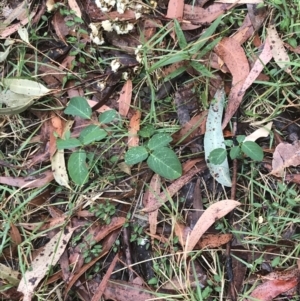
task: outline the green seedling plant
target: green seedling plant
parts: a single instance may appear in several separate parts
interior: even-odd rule
[[[106,129],[102,128],[104,125],[113,121],[117,115],[116,110],[109,110],[99,115],[98,123],[89,125],[82,130],[78,138],[71,137],[70,131],[67,131],[62,139],[57,139],[57,150],[69,149],[72,150],[76,149],[77,150],[70,155],[67,166],[68,172],[71,178],[76,184],[81,185],[88,181],[89,171],[87,164],[87,153],[84,148],[84,147],[96,142],[98,142],[106,138],[108,135],[109,126]],[[80,117],[84,119],[91,119],[92,113],[91,108],[84,97],[73,97],[64,112],[66,114]]]
[[[107,200],[106,199],[106,203],[97,204],[89,209],[90,212],[94,213],[95,216],[102,222],[108,225],[111,221],[111,217],[115,214],[116,210],[115,206],[112,204]]]
[[[236,145],[235,145],[233,140],[228,140],[224,141],[225,145],[230,148],[229,155],[231,159],[241,159],[245,156],[246,156],[255,161],[262,161],[263,157],[263,151],[261,147],[255,142],[251,141],[244,141],[246,137],[247,136],[241,135],[236,136],[236,140],[238,144]],[[227,150],[222,148],[217,148],[210,152],[208,159],[213,164],[221,164],[226,159],[227,155]]]
[[[125,155],[125,163],[129,165],[133,165],[141,162],[147,159],[147,163],[150,168],[151,169],[158,174],[168,179],[172,180],[177,178],[181,176],[182,172],[182,167],[180,162],[175,152],[169,147],[169,143],[172,141],[172,137],[168,134],[164,133],[157,133],[152,136],[144,146],[139,146],[133,147],[128,150]]]

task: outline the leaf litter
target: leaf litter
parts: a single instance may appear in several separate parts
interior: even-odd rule
[[[0,292],[1,298],[21,299],[18,290],[23,293],[23,300],[30,300],[44,292],[51,292],[59,282],[64,284],[64,300],[126,300],[171,299],[189,300],[190,294],[208,294],[207,298],[223,298],[224,278],[235,285],[235,294],[228,290],[228,299],[237,300],[236,295],[246,300],[256,299],[270,301],[279,296],[297,296],[299,268],[291,268],[296,259],[294,248],[287,248],[272,258],[265,246],[280,244],[282,236],[297,244],[294,226],[298,221],[295,209],[299,194],[292,182],[299,184],[299,131],[295,84],[287,84],[288,91],[276,75],[287,73],[297,80],[291,69],[298,47],[291,33],[284,32],[284,23],[265,25],[269,9],[262,1],[194,1],[193,5],[180,1],[159,1],[156,5],[121,1],[70,1],[64,6],[47,2],[47,18],[42,7],[37,7],[24,14],[25,1],[15,8],[0,27],[0,37],[6,40],[0,55],[2,73],[1,88],[1,172],[0,182],[5,189],[3,195],[2,230],[0,285],[10,285],[9,289]],[[147,161],[128,165],[124,161],[126,149],[142,147]],[[218,147],[225,153],[226,171],[222,172],[211,164],[209,154]],[[264,151],[261,165],[249,159],[247,153],[254,140]],[[276,119],[285,108],[296,115],[283,124]],[[282,222],[282,231],[274,238],[273,216]],[[236,158],[226,157],[233,147],[246,151]],[[251,190],[262,178],[264,190]],[[271,105],[277,101],[274,95],[282,101],[278,112]],[[249,124],[267,124],[254,132]],[[25,53],[23,67],[14,65]],[[224,265],[219,253],[224,253],[229,264]],[[43,23],[46,19],[52,31],[46,32]],[[174,170],[177,175],[168,178],[167,169]],[[69,221],[68,232],[58,230]],[[247,199],[247,194],[259,196],[259,200]],[[49,39],[34,43],[46,34]],[[164,160],[158,157],[159,152],[167,155]],[[221,100],[226,102],[224,117]],[[172,157],[180,165],[174,168]],[[109,119],[103,112],[113,112]],[[258,232],[250,231],[255,223]],[[238,120],[237,133],[234,120]]]

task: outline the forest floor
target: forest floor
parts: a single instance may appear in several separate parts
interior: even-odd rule
[[[0,5],[0,130],[0,300],[83,300],[130,300],[243,301],[300,300],[300,230],[299,226],[300,172],[300,4],[298,0],[220,0],[216,1],[200,0],[189,1],[177,0],[139,1],[117,0],[39,0],[25,1],[5,0]]]

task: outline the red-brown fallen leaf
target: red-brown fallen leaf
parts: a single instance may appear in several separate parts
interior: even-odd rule
[[[228,104],[223,121],[222,126],[224,129],[239,106],[243,98],[243,94],[239,94],[245,80],[249,73],[249,65],[244,50],[236,40],[232,38],[223,38],[219,44],[215,48],[216,53],[218,54],[220,58],[224,61],[231,73],[233,78],[232,81],[232,87],[228,97]]]
[[[271,174],[278,176],[282,176],[285,168],[291,166],[296,166],[300,165],[300,146],[297,142],[296,144],[280,143],[275,149],[274,153],[273,154],[272,166],[272,170]]]
[[[66,37],[69,33],[70,29],[71,28],[66,25],[65,16],[61,15],[60,11],[58,10],[57,10],[54,15],[51,22],[58,38],[66,44],[65,36]]]
[[[154,300],[154,299],[158,301],[163,299],[156,299],[157,295],[148,291],[146,291],[144,287],[134,284],[123,281],[113,281],[109,280],[107,284],[104,294],[106,300],[110,299],[114,300],[123,301],[133,300],[140,301]]]
[[[253,35],[254,31],[253,25],[252,25],[249,14],[247,14],[242,25],[241,26],[233,36],[232,34],[232,38],[233,38],[239,42],[241,44],[242,44],[246,41]]]
[[[206,164],[205,162],[201,162],[192,169],[189,171],[184,175],[175,181],[163,192],[158,196],[154,205],[150,207],[142,209],[143,212],[150,212],[155,210],[159,208],[166,202],[171,198],[186,184],[190,181],[195,174],[202,171],[206,168]]]
[[[36,188],[41,187],[47,184],[53,180],[54,179],[53,174],[51,170],[48,170],[38,175],[30,177],[6,177],[4,176],[0,177],[0,183],[16,187],[25,188]]]
[[[184,0],[170,0],[168,6],[168,8],[166,18],[173,19],[175,19],[182,20],[184,7]]]
[[[190,169],[191,171],[191,168],[195,166],[195,164],[204,160],[203,158],[195,158],[197,159],[192,159],[185,162],[184,163],[182,166],[183,172],[183,174],[187,173]]]
[[[240,205],[240,203],[234,200],[223,200],[213,204],[205,210],[201,217],[197,222],[186,241],[185,248],[186,252],[192,251],[202,236],[213,223],[217,220],[223,217],[231,211],[236,207]]]
[[[147,200],[146,199],[146,204],[145,208],[151,207],[156,204],[159,193],[160,195],[161,185],[161,179],[159,175],[158,174],[154,174],[150,182]],[[158,209],[148,213],[149,227],[151,236],[156,234],[157,224]]]
[[[204,8],[192,5],[185,4],[184,6],[183,19],[186,21],[191,21],[189,22],[183,22],[181,25],[182,30],[192,30],[203,26],[203,24],[208,24],[212,22],[227,11],[235,5],[229,4],[223,4],[215,3],[206,8],[205,10]]]
[[[251,85],[262,71],[265,66],[272,58],[272,54],[270,46],[269,41],[267,38],[263,50],[257,59],[253,67],[245,80],[245,81],[239,93],[240,94],[244,94],[245,92]]]
[[[11,224],[10,235],[12,243],[17,246],[18,245],[22,243],[22,239],[19,231],[17,227],[12,223]]]
[[[254,300],[267,301],[271,301],[276,297],[281,294],[293,288],[298,284],[299,280],[296,276],[292,278],[284,280],[271,280],[264,283],[255,288],[255,290],[251,293],[250,297],[252,298],[245,300],[248,301]]]
[[[0,38],[3,39],[7,38],[9,36],[17,31],[20,27],[25,25],[28,24],[29,20],[32,20],[36,12],[31,12],[29,16],[18,23],[12,25],[5,28],[0,34]]]
[[[205,133],[206,124],[206,120],[208,112],[209,111],[204,111],[200,113],[201,114],[195,116],[181,128],[181,130],[173,134],[172,136],[174,143],[180,142],[185,143],[189,142],[191,140],[196,136],[197,136],[201,135]]]
[[[140,129],[140,123],[141,115],[141,111],[136,110],[130,120],[128,134],[128,148],[138,146],[139,144],[139,139],[138,132]]]
[[[208,247],[209,248],[216,248],[227,243],[232,240],[233,235],[229,233],[226,233],[222,234],[204,234],[200,239],[197,244],[197,248],[198,247],[201,249]]]
[[[107,283],[114,269],[118,259],[118,254],[116,254],[113,260],[110,265],[110,266],[102,279],[101,283],[100,284],[97,288],[95,292],[94,296],[93,296],[91,301],[96,301],[101,300],[101,298],[107,286]]]
[[[129,78],[125,83],[120,93],[119,102],[119,112],[121,116],[126,117],[130,108],[131,101],[132,95],[132,82]]]
[[[285,48],[286,48],[291,51],[295,53],[300,54],[300,46],[293,47],[287,43],[284,43]]]

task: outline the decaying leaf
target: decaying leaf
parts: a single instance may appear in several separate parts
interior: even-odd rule
[[[24,301],[29,301],[32,299],[35,289],[39,283],[44,277],[52,266],[56,264],[66,247],[68,242],[76,228],[67,228],[57,233],[45,246],[36,258],[32,261],[30,269],[26,271],[20,282],[18,287],[18,291],[24,293]]]
[[[57,150],[56,152],[51,159],[51,163],[53,175],[55,180],[58,184],[68,188],[71,189],[68,183],[69,183],[69,179],[66,167],[64,154],[64,150]]]
[[[249,65],[244,50],[236,40],[232,38],[223,38],[221,42],[214,48],[216,52],[223,61],[224,61],[231,73],[233,78],[232,81],[232,87],[229,94],[228,99],[228,104],[222,124],[222,128],[225,128],[228,123],[235,112],[239,106],[243,98],[243,94],[239,94],[245,80],[249,73]]]
[[[170,0],[168,6],[167,14],[166,17],[170,19],[177,19],[181,20],[183,16],[184,2],[184,0]]]
[[[267,63],[271,60],[273,55],[272,54],[268,38],[265,43],[263,51],[261,53],[257,59],[253,67],[245,80],[243,85],[238,95],[243,95],[245,92],[251,85],[262,71]]]
[[[35,176],[23,177],[9,177],[1,176],[0,179],[0,183],[12,186],[23,188],[32,188],[41,187],[45,185],[53,180],[53,174],[51,170],[47,170],[41,174]]]
[[[271,301],[276,297],[281,294],[295,287],[298,283],[298,277],[294,277],[289,279],[283,280],[279,280],[277,279],[268,281],[258,286],[251,294],[251,298],[246,300],[247,301],[255,300],[266,301]]]
[[[271,24],[268,28],[268,38],[270,41],[270,45],[271,49],[274,59],[278,66],[288,73],[291,74],[290,61],[289,57],[285,48],[283,42],[279,36],[279,35],[276,29],[275,25]]]
[[[130,108],[132,93],[132,82],[129,78],[125,83],[120,93],[119,102],[119,111],[120,115],[126,117]]]
[[[138,132],[140,129],[141,111],[137,110],[136,110],[130,120],[129,128],[128,133],[128,148],[138,146],[139,144],[139,139]]]
[[[161,179],[159,175],[158,174],[154,174],[151,180],[149,187],[148,197],[146,203],[146,208],[151,207],[156,204],[157,200],[157,196],[160,194],[161,186]],[[149,226],[151,235],[155,235],[156,233],[157,223],[158,209],[148,213]]]
[[[213,223],[217,220],[223,217],[235,208],[241,204],[234,200],[223,200],[218,202],[217,202],[212,205],[206,209],[194,227],[187,239],[185,247],[186,252],[192,251],[202,236]]]
[[[272,167],[272,171],[271,173],[277,176],[282,176],[285,168],[291,166],[296,166],[300,165],[300,146],[298,142],[294,144],[285,143],[281,143],[276,147],[274,152],[273,154]]]
[[[192,30],[203,26],[203,24],[208,24],[212,22],[222,15],[235,5],[233,4],[214,3],[204,10],[204,8],[192,5],[185,4],[184,7],[183,19],[186,20],[190,21],[192,23],[186,22],[182,23],[181,26],[182,30]]]

